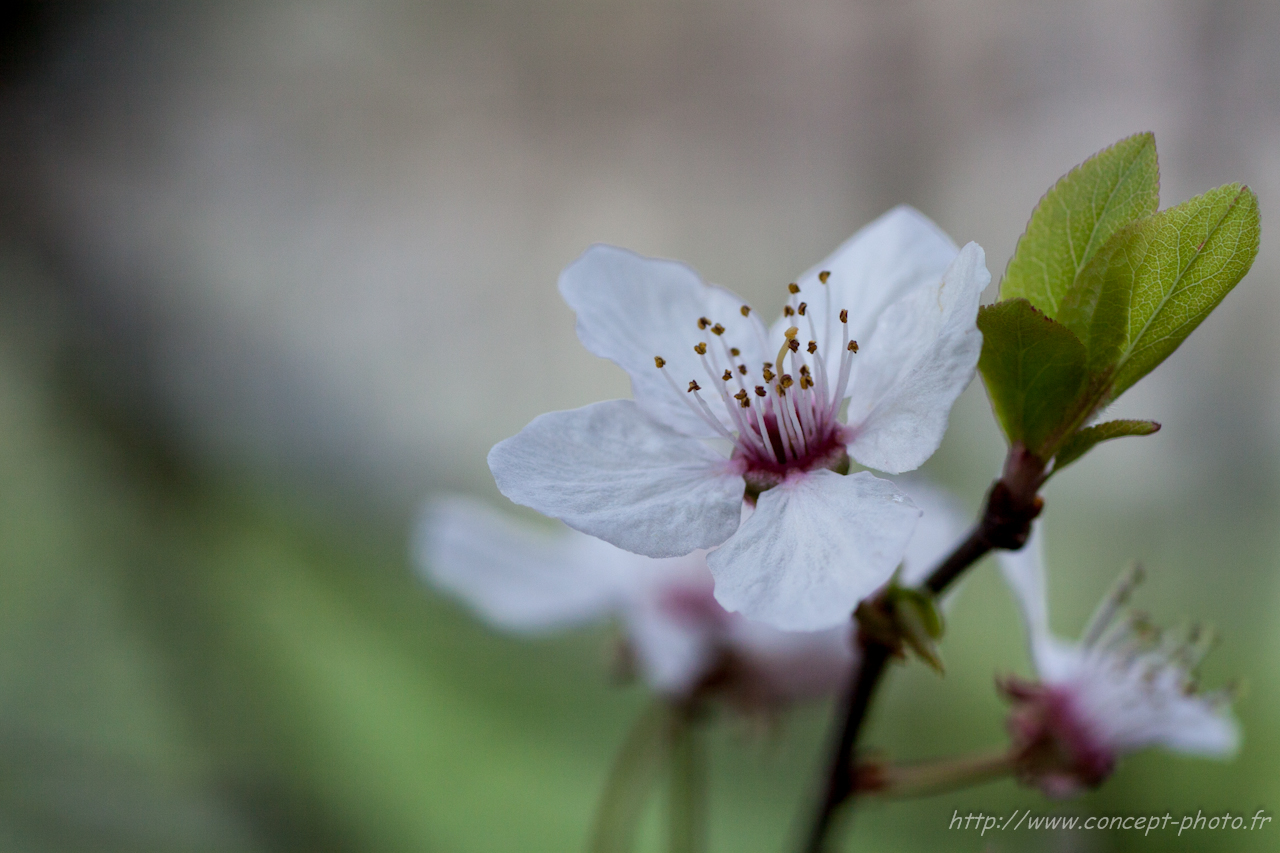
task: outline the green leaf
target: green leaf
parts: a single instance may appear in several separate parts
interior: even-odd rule
[[[1088,427],[1079,431],[1066,441],[1055,456],[1054,473],[1060,470],[1078,459],[1100,442],[1126,436],[1145,436],[1159,431],[1161,425],[1155,421],[1133,420],[1115,420]]]
[[[1107,275],[1130,283],[1131,291],[1125,342],[1119,351],[1108,398],[1112,400],[1169,356],[1245,275],[1258,251],[1260,228],[1256,196],[1245,186],[1230,183],[1148,218],[1137,226],[1131,240],[1127,240],[1109,260]]]
[[[1120,356],[1127,340],[1129,311],[1132,295],[1132,272],[1124,261],[1133,242],[1141,239],[1141,228],[1147,220],[1143,219],[1121,228],[1078,274],[1065,296],[1059,310],[1058,321],[1069,328],[1084,344],[1088,354],[1087,366],[1091,374],[1098,375],[1108,372]]]
[[[1025,299],[1016,299],[985,306],[979,310],[977,323],[984,336],[979,366],[996,415],[1010,443],[1021,441],[1032,453],[1046,460],[1051,454],[1052,446],[1074,415],[1087,382],[1085,347],[1069,329],[1051,319]]]
[[[1000,288],[1001,300],[1024,298],[1052,318],[1058,318],[1059,306],[1081,270],[1118,230],[1130,222],[1157,211],[1159,176],[1154,137],[1149,132],[1125,138],[1086,160],[1062,178],[1042,197],[1017,245]]]

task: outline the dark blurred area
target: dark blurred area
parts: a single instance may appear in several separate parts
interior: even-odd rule
[[[1139,556],[1152,571],[1143,601],[1162,621],[1203,617],[1223,630],[1205,679],[1245,678],[1242,755],[1226,765],[1152,754],[1132,758],[1100,792],[1057,806],[1008,783],[902,804],[869,804],[849,841],[849,849],[1169,850],[1170,838],[1127,833],[983,839],[946,831],[952,810],[1029,808],[1087,814],[1280,807],[1279,672],[1280,345],[1270,211],[1280,188],[1280,5],[1270,2],[865,3],[665,2],[275,3],[6,3],[0,19],[0,850],[556,850],[581,848],[610,756],[646,699],[639,688],[607,684],[608,628],[525,644],[493,634],[415,579],[405,547],[418,502],[437,491],[470,491],[503,507],[483,461],[488,448],[541,412],[628,394],[623,375],[580,349],[554,284],[559,270],[593,241],[681,259],[759,304],[876,214],[901,201],[916,205],[960,241],[981,242],[996,281],[1037,198],[1074,163],[1135,130],[1156,131],[1165,206],[1230,180],[1249,182],[1262,200],[1264,245],[1252,273],[1166,365],[1124,397],[1116,414],[1161,420],[1160,434],[1101,448],[1049,488],[1047,518],[1056,627],[1073,635],[1123,562]],[[1026,666],[1013,609],[991,566],[981,567],[954,608],[942,681],[916,667],[896,674],[870,733],[875,745],[910,758],[1001,742],[1003,713],[991,676]],[[827,709],[811,708],[765,739],[723,724],[713,740],[713,849],[781,850],[813,772]],[[946,443],[926,470],[973,509],[1004,451],[978,384],[958,404]],[[1185,850],[1275,850],[1275,830],[1177,839]]]

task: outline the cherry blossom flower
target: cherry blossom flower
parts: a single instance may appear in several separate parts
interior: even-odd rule
[[[721,546],[707,557],[719,602],[726,608],[786,630],[816,630],[842,624],[859,601],[884,583],[899,563],[920,513],[896,486],[865,471],[846,475],[851,461],[891,474],[915,469],[937,450],[954,400],[973,377],[982,339],[975,324],[979,295],[989,280],[981,247],[971,243],[960,250],[930,221],[912,208],[898,207],[866,227],[789,286],[783,317],[768,330],[756,312],[727,290],[707,285],[687,266],[606,246],[593,246],[561,274],[559,291],[577,314],[577,333],[587,349],[618,364],[630,374],[634,399],[609,401],[540,416],[490,452],[489,464],[503,495],[628,551],[661,559]],[[744,499],[756,509],[743,520]]]
[[[1125,573],[1099,607],[1079,643],[1069,643],[1049,632],[1041,538],[1038,531],[1021,552],[1000,552],[1002,570],[1017,599],[1025,623],[1037,680],[1007,679],[1001,686],[1013,705],[1009,726],[1014,743],[1016,771],[1024,782],[1038,786],[1049,796],[1062,797],[1102,783],[1124,754],[1156,745],[1191,755],[1226,757],[1238,748],[1239,734],[1223,691],[1208,694],[1198,691],[1193,672],[1211,644],[1206,633],[1194,628],[1184,632],[1157,630],[1123,606],[1142,575],[1137,566]]]
[[[852,623],[818,632],[784,632],[724,610],[712,596],[712,578],[702,551],[676,558],[647,558],[569,529],[545,531],[517,522],[477,501],[454,497],[433,502],[424,510],[415,545],[417,563],[429,582],[454,594],[497,628],[530,634],[615,618],[621,621],[629,658],[654,690],[673,699],[716,698],[748,712],[773,712],[795,702],[829,695],[843,684],[853,664]],[[961,518],[941,492],[915,482],[909,486],[913,499],[927,511],[904,555],[902,576],[908,583],[920,580],[962,531]]]

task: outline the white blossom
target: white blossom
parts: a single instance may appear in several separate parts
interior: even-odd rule
[[[831,694],[845,682],[853,663],[852,623],[818,632],[786,632],[723,610],[712,595],[712,578],[702,551],[676,558],[645,558],[567,528],[549,532],[514,520],[478,502],[456,497],[431,502],[424,510],[415,541],[415,561],[429,582],[458,596],[494,626],[519,633],[535,633],[616,618],[622,625],[626,646],[645,680],[657,691],[672,697],[715,696],[745,710],[776,710],[790,703]],[[918,582],[960,534],[961,524],[947,497],[923,483],[909,484],[913,499],[927,510],[902,562],[905,582]]]
[[[1193,672],[1210,645],[1210,637],[1196,627],[1183,632],[1157,630],[1123,605],[1142,576],[1137,566],[1122,576],[1098,609],[1079,642],[1062,641],[1049,631],[1041,537],[1038,528],[1021,552],[1000,552],[1001,567],[1022,612],[1037,680],[1008,679],[1002,687],[1015,706],[1010,721],[1021,777],[1053,796],[1065,796],[1102,783],[1122,755],[1154,745],[1192,755],[1225,757],[1235,753],[1240,738],[1224,693],[1200,693]]]
[[[896,486],[865,471],[846,475],[850,461],[892,474],[915,469],[937,450],[954,400],[972,378],[982,341],[975,322],[979,295],[990,279],[981,248],[971,243],[960,251],[939,229],[914,209],[899,207],[873,222],[789,287],[784,315],[770,330],[735,294],[706,284],[688,266],[595,245],[563,272],[559,290],[577,314],[577,333],[587,349],[622,366],[630,375],[634,399],[609,401],[537,417],[521,433],[493,447],[488,462],[504,495],[631,552],[662,559],[720,546],[707,557],[718,601],[728,609],[788,630],[814,630],[842,624],[859,601],[884,583],[899,563],[920,513]],[[732,448],[726,459],[707,439]],[[756,509],[743,521],[743,498]]]

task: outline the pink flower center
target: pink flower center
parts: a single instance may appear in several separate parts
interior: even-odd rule
[[[789,296],[783,314],[795,324],[787,329],[775,360],[751,366],[742,359],[741,350],[725,339],[725,326],[706,317],[698,318],[698,329],[711,332],[708,341],[699,341],[693,349],[700,359],[706,376],[690,378],[683,396],[693,412],[733,444],[733,458],[743,461],[750,491],[759,492],[782,481],[788,473],[822,468],[848,470],[843,427],[837,417],[845,396],[858,343],[850,339],[846,309],[839,312],[844,337],[834,377],[829,371],[836,367],[835,352],[824,352],[808,304],[800,300],[800,286],[789,284]],[[725,414],[717,414],[702,396],[704,388],[699,379],[707,382],[707,390],[721,398]],[[655,363],[678,394],[681,389],[665,370],[666,360],[657,355]],[[754,322],[763,352],[769,352],[761,325]],[[810,334],[806,345],[801,342],[799,323],[807,323]],[[825,285],[830,273],[822,272],[818,279]],[[740,310],[744,317],[750,316],[751,309],[744,305]],[[834,339],[827,343],[827,349],[834,349]]]

